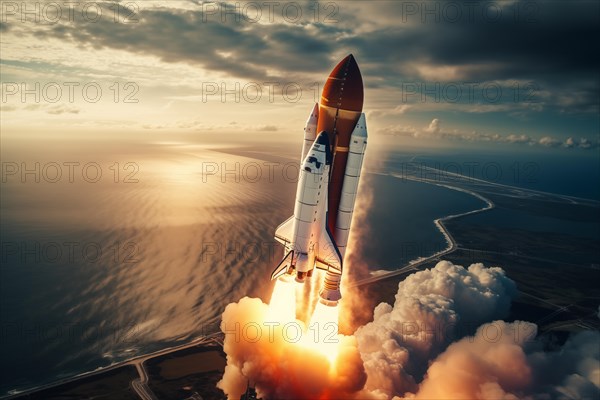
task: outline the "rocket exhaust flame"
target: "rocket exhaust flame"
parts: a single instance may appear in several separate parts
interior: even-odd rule
[[[312,280],[308,280],[308,281],[304,283],[300,283],[296,282],[295,287],[296,300],[295,307],[296,318],[302,321],[306,321],[310,314],[310,310],[309,305],[310,297],[312,286]]]
[[[271,321],[283,323],[291,322],[296,320],[296,293],[294,289],[294,281],[288,276],[284,275],[277,280],[269,303],[269,309],[268,316]]]

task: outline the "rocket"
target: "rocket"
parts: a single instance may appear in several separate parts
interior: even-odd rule
[[[270,275],[273,280],[287,275],[294,276],[297,282],[302,282],[311,277],[315,267],[326,271],[319,295],[319,301],[328,306],[335,306],[341,298],[340,285],[344,259],[367,142],[367,131],[365,115],[362,111],[364,95],[362,77],[354,56],[350,54],[336,65],[325,83],[319,103],[315,104],[305,125],[300,169],[293,215],[276,228],[275,239],[285,246],[283,259]]]

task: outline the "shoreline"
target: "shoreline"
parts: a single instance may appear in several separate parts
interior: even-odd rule
[[[380,173],[374,173],[379,175],[390,176],[400,179],[405,179],[446,188],[472,195],[487,204],[484,207],[457,214],[453,214],[438,218],[433,220],[433,222],[443,236],[448,246],[442,250],[425,257],[410,261],[405,265],[395,270],[378,273],[376,275],[353,282],[348,285],[351,287],[356,287],[369,284],[405,273],[409,271],[417,271],[418,267],[435,259],[453,252],[456,250],[457,246],[456,242],[450,232],[444,224],[444,221],[479,213],[493,209],[495,205],[491,200],[478,193],[466,189],[453,186],[447,184],[431,182],[418,177],[406,176],[399,176],[393,173],[386,174]]]

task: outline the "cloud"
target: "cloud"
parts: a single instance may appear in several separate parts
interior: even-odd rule
[[[590,140],[586,138],[581,138],[578,140],[574,139],[570,137],[566,139],[562,145],[566,148],[573,148],[590,149],[594,149],[599,147],[599,143],[597,140],[596,143],[595,143]]]
[[[402,115],[413,108],[413,105],[406,104],[402,104],[390,109],[383,109],[371,110],[367,111],[367,116],[370,120],[370,118],[377,118],[385,116],[394,115]]]
[[[15,111],[19,108],[13,105],[3,105],[0,109],[0,111],[4,112],[8,112]]]
[[[307,94],[321,84],[333,65],[348,53],[354,53],[365,78],[366,96],[365,110],[371,118],[387,117],[385,123],[397,123],[408,113],[444,118],[442,112],[476,113],[481,115],[463,115],[468,120],[484,121],[494,113],[504,114],[511,121],[532,118],[541,123],[549,116],[562,116],[563,120],[539,136],[554,136],[562,140],[561,126],[574,126],[569,135],[587,136],[587,141],[571,146],[578,148],[597,148],[597,140],[586,132],[595,132],[598,103],[600,55],[589,51],[600,29],[595,18],[599,5],[593,2],[577,2],[568,8],[558,2],[450,2],[461,9],[462,18],[451,22],[443,2],[383,2],[376,5],[360,2],[333,3],[333,19],[326,21],[327,11],[315,19],[312,2],[295,3],[304,11],[299,23],[291,23],[282,18],[283,3],[276,7],[273,20],[269,20],[265,5],[259,22],[249,22],[243,14],[243,3],[176,1],[166,4],[150,1],[139,4],[138,23],[114,23],[114,4],[106,2],[94,3],[102,7],[102,17],[95,24],[80,17],[70,22],[66,17],[55,23],[22,23],[19,15],[7,15],[8,21],[3,23],[2,68],[3,81],[63,81],[64,77],[81,82],[105,80],[115,82],[123,77],[140,85],[141,108],[156,109],[156,103],[164,104],[166,98],[186,98],[190,101],[201,102],[203,92],[202,85],[208,83],[226,84],[229,89],[237,83],[298,83]],[[447,129],[444,123],[439,134],[452,139],[494,141],[493,136],[468,129],[464,132]],[[193,118],[192,106],[166,109],[172,115],[152,114],[153,123],[164,124],[167,119]],[[413,84],[442,85],[423,102],[424,89],[404,100],[404,85]],[[207,4],[230,9],[223,22],[219,14],[207,16],[202,10]],[[529,133],[536,145],[552,148],[560,147],[548,142],[542,143],[533,133],[516,131],[512,126],[501,135]],[[493,7],[487,12],[502,14],[496,22],[486,17],[484,7]],[[458,101],[453,101],[456,92],[448,86],[459,85],[464,90]],[[493,89],[486,95],[488,86],[501,89],[502,95],[496,101]],[[207,123],[219,124],[217,113],[209,113]],[[432,134],[417,126],[413,131],[424,138]],[[407,10],[407,4],[418,7],[413,14]],[[472,98],[469,89],[470,85],[478,85]],[[440,10],[423,14],[426,7]],[[473,20],[469,19],[469,7],[473,7]],[[253,124],[261,124],[255,113]],[[286,126],[277,121],[280,130]]]
[[[278,131],[278,130],[277,126],[273,125],[264,125],[259,127],[255,130],[259,131],[268,132],[273,132]]]
[[[437,119],[433,119],[427,128],[425,128],[425,131],[429,133],[436,134],[438,134],[440,131],[440,123],[439,119],[435,118]]]
[[[571,137],[567,138],[564,142],[552,137],[546,136],[541,138],[538,142],[540,145],[548,147],[557,147],[561,146],[567,148],[571,148],[592,149],[598,147],[598,143],[595,143],[590,140],[586,138],[581,138],[578,140],[576,140]]]
[[[330,68],[333,42],[322,40],[321,25],[315,24],[311,26],[280,23],[249,22],[244,13],[234,8],[224,22],[217,16],[208,16],[200,9],[186,9],[153,7],[141,9],[136,23],[127,24],[115,23],[112,18],[101,18],[95,23],[76,18],[72,23],[59,23],[49,27],[38,27],[35,34],[40,38],[53,37],[98,49],[107,48],[124,50],[142,55],[154,55],[164,62],[197,64],[209,70],[228,73],[234,77],[263,81],[285,77],[292,73],[299,75]],[[96,3],[102,7],[103,15],[114,15],[109,3]]]
[[[561,147],[570,148],[593,149],[599,146],[598,142],[594,142],[586,138],[580,138],[578,141],[570,137],[563,141],[550,136],[545,136],[539,139],[535,139],[526,134],[511,134],[507,135],[480,133],[475,131],[442,130],[442,121],[435,117],[427,126],[420,128],[402,125],[390,126],[380,129],[378,132],[384,135],[405,136],[423,139],[436,140],[443,139],[458,140],[476,142],[493,142],[526,145],[539,145],[545,147]]]
[[[579,147],[581,148],[588,149],[593,147],[593,144],[586,138],[581,138],[579,142]]]
[[[68,114],[79,114],[80,110],[80,109],[77,108],[64,105],[55,105],[57,106],[52,106],[47,108],[46,112],[49,114],[55,115]]]
[[[92,49],[118,49],[145,56],[154,56],[168,63],[186,63],[250,80],[286,79],[295,80],[315,73],[324,74],[339,57],[350,52],[356,53],[365,74],[371,78],[364,83],[397,88],[404,82],[418,80],[438,82],[460,81],[480,83],[511,80],[532,82],[536,85],[533,94],[541,96],[541,106],[548,105],[563,110],[582,112],[597,112],[600,84],[596,72],[600,67],[600,55],[589,51],[600,31],[597,19],[599,5],[595,2],[579,2],[567,8],[559,2],[543,2],[537,3],[510,2],[492,3],[453,3],[462,17],[453,19],[442,2],[416,3],[414,12],[408,10],[405,2],[369,4],[359,2],[334,4],[333,17],[327,19],[328,12],[321,13],[316,19],[310,2],[297,3],[304,14],[297,24],[285,20],[281,5],[269,14],[264,6],[258,22],[249,21],[247,13],[239,4],[213,3],[221,9],[215,16],[203,10],[204,5],[191,2],[173,2],[168,5],[152,2],[140,7],[137,24],[114,23],[112,18],[100,18],[95,24],[77,17],[73,22],[63,21],[47,26],[38,25],[33,34],[40,39],[56,38]],[[112,16],[114,12],[108,3],[99,2],[104,15]],[[20,29],[18,36],[31,36],[31,30]],[[527,87],[521,94],[527,98],[531,91]],[[7,31],[8,24],[3,23],[1,29]],[[492,21],[490,15],[499,15]]]
[[[554,138],[547,136],[543,136],[545,137],[540,138],[538,142],[540,145],[548,147],[556,147],[561,145],[561,142],[558,140]]]
[[[528,136],[523,134],[519,135],[511,134],[504,139],[508,142],[511,143],[530,144],[532,143],[532,139]]]
[[[81,110],[79,108],[62,104],[53,105],[43,104],[28,104],[20,107],[16,105],[3,105],[1,109],[2,112],[13,112],[21,110],[28,112],[42,110],[49,114],[53,115],[72,114],[79,114]]]
[[[386,72],[388,76],[398,77],[403,82],[422,79],[437,82],[460,81],[481,83],[497,80],[528,80],[536,84],[534,91],[537,96],[543,89],[549,97],[544,99],[547,103],[564,109],[591,112],[597,111],[598,102],[597,95],[600,84],[595,71],[600,68],[600,57],[596,54],[586,60],[592,39],[600,29],[597,23],[598,4],[578,3],[576,8],[565,9],[561,3],[545,1],[526,5],[522,2],[482,3],[456,3],[462,16],[457,22],[444,15],[444,2],[427,2],[416,4],[414,13],[405,18],[408,12],[406,4],[387,5],[385,16],[379,15],[379,29],[375,28],[367,33],[349,36],[345,41],[351,47],[360,49],[359,55],[367,59],[378,60],[373,72]],[[568,60],[555,51],[557,44],[569,53]],[[500,17],[493,21],[485,16],[488,11],[496,12]],[[520,94],[527,96],[533,92],[526,88]],[[483,10],[490,3],[495,10]],[[426,9],[436,10],[427,14]],[[580,75],[574,78],[573,71]]]

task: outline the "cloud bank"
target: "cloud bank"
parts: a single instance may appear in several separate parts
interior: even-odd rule
[[[168,2],[147,1],[139,4],[122,4],[119,18],[130,23],[114,23],[115,5],[110,2],[95,2],[102,16],[93,22],[80,16],[36,23],[25,15],[25,25],[19,12],[8,12],[0,27],[3,33],[11,33],[21,38],[31,36],[43,41],[52,38],[97,50],[118,49],[134,54],[154,56],[165,62],[198,65],[208,70],[254,81],[281,79],[298,80],[308,75],[321,76],[346,53],[353,52],[359,57],[364,75],[371,78],[365,82],[373,88],[383,86],[397,89],[407,82],[527,82],[534,82],[539,106],[574,112],[598,112],[598,102],[600,55],[589,51],[600,31],[597,16],[600,8],[597,2],[576,2],[567,7],[556,1],[454,2],[449,6],[441,1],[405,2],[346,2],[319,4],[304,1],[289,3],[269,3],[252,2],[250,7],[240,2]]]
[[[551,148],[582,149],[586,150],[599,148],[600,144],[600,140],[597,138],[593,140],[583,137],[579,138],[568,137],[563,140],[550,136],[544,136],[538,139],[525,134],[510,134],[506,135],[482,133],[475,131],[468,132],[457,130],[447,130],[442,128],[442,121],[438,118],[434,118],[427,126],[419,128],[408,126],[398,125],[385,127],[378,132],[384,135],[411,137],[419,139],[433,140],[446,139],[473,142],[490,142],[536,146]]]

